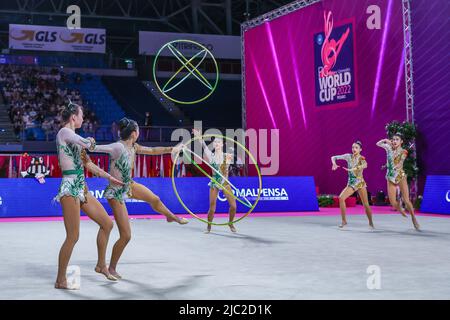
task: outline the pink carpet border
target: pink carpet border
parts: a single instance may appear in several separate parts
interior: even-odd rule
[[[290,217],[313,216],[333,216],[340,215],[339,208],[320,208],[320,211],[302,212],[277,212],[255,213],[251,213],[250,217]],[[33,222],[56,221],[63,221],[62,217],[16,217],[14,218],[0,218],[0,222]],[[399,214],[387,206],[380,206],[382,207],[373,206],[372,210],[375,215],[382,214]],[[351,207],[347,209],[347,215],[364,215],[364,208],[360,205],[355,207]],[[131,215],[130,219],[164,219],[165,217],[161,215],[149,214],[151,215]],[[430,214],[417,212],[418,215],[446,218],[450,218],[450,215],[446,214]],[[225,213],[219,213],[214,216],[217,217],[226,217],[229,215]],[[181,214],[177,216],[188,218],[193,218],[188,214]],[[82,216],[80,220],[89,220],[87,216]],[[206,214],[197,214],[202,218],[206,218]]]

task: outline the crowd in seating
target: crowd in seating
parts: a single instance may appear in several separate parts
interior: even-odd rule
[[[84,116],[83,131],[87,134],[94,133],[97,126],[100,126],[99,121],[94,112],[90,111],[87,103],[84,103],[79,91],[75,89],[69,89],[65,86],[69,80],[66,74],[57,68],[49,69],[35,67],[8,65],[0,65],[0,87],[9,109],[10,118],[14,126],[15,133],[19,136],[21,132],[25,132],[27,140],[33,140],[36,130],[33,128],[38,128],[46,134],[54,134],[61,126],[61,121],[60,112],[63,106],[67,104],[69,100],[84,106]]]

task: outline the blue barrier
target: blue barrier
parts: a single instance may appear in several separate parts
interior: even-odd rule
[[[51,203],[59,188],[61,178],[47,178],[45,184],[40,184],[34,179],[0,179],[0,217],[27,217],[50,216],[61,216],[61,206],[57,203]],[[264,177],[261,198],[253,212],[319,211],[313,177]],[[209,195],[208,178],[192,178],[175,178],[178,192],[185,203],[194,213],[207,213],[209,204]],[[170,210],[175,213],[187,213],[174,194],[171,178],[136,178],[135,181],[145,185],[158,195]],[[239,191],[239,196],[245,196],[252,204],[256,199],[258,188],[258,177],[231,177],[230,180]],[[111,209],[103,195],[107,183],[106,179],[94,178],[87,178],[87,183],[90,191],[105,207],[108,213],[111,214]],[[132,199],[127,199],[127,207],[130,215],[137,214],[156,214],[148,204]],[[217,202],[217,213],[228,212],[228,204],[223,194],[219,192],[219,198]],[[248,211],[246,207],[237,201],[238,213],[244,213]]]
[[[423,197],[422,203],[420,209],[421,212],[431,213],[450,214],[450,176],[443,176],[431,175],[427,177]]]

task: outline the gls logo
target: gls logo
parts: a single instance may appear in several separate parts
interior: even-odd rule
[[[450,202],[450,190],[448,190],[446,194],[445,198],[447,202]],[[0,203],[1,205],[1,201]]]
[[[3,201],[1,195],[0,198],[0,207],[3,203]]]
[[[45,31],[25,30],[21,30],[21,35],[13,35],[11,32],[10,37],[13,39],[21,41],[32,41],[50,43],[58,41],[58,32],[54,31]],[[67,39],[59,35],[60,40],[67,43],[76,43],[83,44],[81,43],[101,45],[105,43],[105,39],[106,35],[102,34],[101,35],[89,33],[86,34],[81,32],[72,32]]]
[[[68,43],[73,43],[77,42],[79,43],[94,44],[101,45],[105,43],[105,35],[103,34],[99,35],[95,34],[89,34],[91,33],[86,34],[82,33],[75,33],[75,32],[70,34],[71,38],[67,39],[62,38],[60,34],[60,39],[65,42]]]
[[[21,30],[22,35],[13,35],[11,32],[10,37],[13,39],[20,41],[25,40],[29,41],[44,42],[55,42],[57,39],[57,34],[59,34],[55,31],[52,32],[48,31],[37,31],[37,32],[33,30]]]

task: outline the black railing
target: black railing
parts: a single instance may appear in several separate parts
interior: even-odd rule
[[[148,142],[171,142],[171,136],[173,131],[177,129],[183,128],[191,131],[191,127],[158,126],[153,126],[149,127],[144,126],[139,127],[140,133],[139,141]],[[37,124],[35,125],[24,126],[19,130],[21,131],[16,133],[21,141],[54,141],[57,133],[59,129],[50,128]],[[119,138],[118,129],[113,130],[112,126],[98,126],[92,129],[86,128],[77,129],[77,133],[84,137],[93,137],[97,141],[117,141]],[[225,128],[216,128],[218,129],[225,133]],[[207,128],[202,129],[207,131]]]

